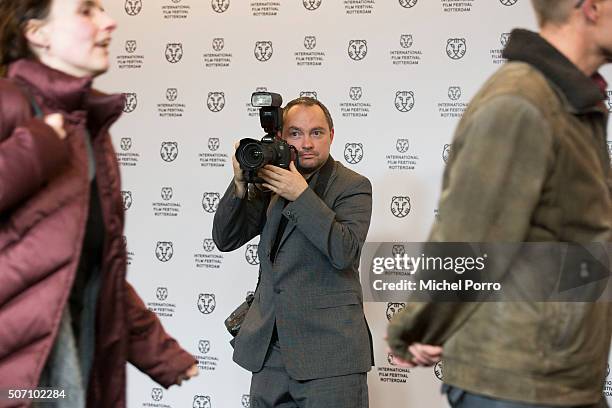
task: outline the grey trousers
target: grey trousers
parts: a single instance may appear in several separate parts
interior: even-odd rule
[[[446,394],[451,407],[456,408],[560,408],[559,406],[541,405],[529,404],[512,401],[496,399],[472,393],[456,387],[450,386],[445,384],[442,389],[442,392]],[[609,408],[606,399],[602,395],[602,400],[598,403],[592,405],[572,406],[568,406],[565,408]]]
[[[264,365],[261,371],[253,373],[250,392],[251,400],[250,408],[368,408],[367,373],[362,373],[304,381],[298,381],[291,378],[285,370],[280,347],[278,342],[273,342],[270,346]]]

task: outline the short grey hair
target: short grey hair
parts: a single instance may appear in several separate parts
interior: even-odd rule
[[[560,25],[567,22],[570,16],[572,9],[583,2],[576,0],[532,0],[532,4],[536,14],[540,27],[549,24]]]

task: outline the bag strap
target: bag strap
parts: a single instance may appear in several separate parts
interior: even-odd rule
[[[37,102],[33,96],[25,86],[17,82],[14,83],[19,87],[23,94],[29,102],[31,106],[33,114],[37,118],[41,119],[45,116],[40,106]]]

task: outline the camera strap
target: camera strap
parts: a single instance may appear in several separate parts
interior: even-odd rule
[[[318,171],[317,179],[313,190],[318,197],[322,199],[332,173],[335,161],[330,155],[324,164]],[[277,254],[279,245],[289,220],[283,216],[280,221],[270,255],[270,259],[272,263],[274,262]],[[281,197],[280,199],[284,200],[283,209],[288,203],[288,201]]]

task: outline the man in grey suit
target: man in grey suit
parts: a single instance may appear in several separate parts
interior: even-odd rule
[[[220,251],[234,251],[259,234],[260,279],[253,302],[234,344],[234,361],[252,373],[251,392],[251,407],[348,408],[368,408],[367,373],[373,364],[371,336],[364,315],[358,268],[361,250],[370,224],[372,200],[371,185],[368,179],[334,161],[329,153],[334,134],[333,122],[328,110],[321,102],[311,98],[299,98],[288,103],[284,110],[282,138],[297,149],[299,156],[299,170],[292,162],[289,170],[267,164],[258,174],[264,181],[263,190],[244,181],[243,174],[234,156],[234,177],[220,203],[214,219],[213,238]]]

